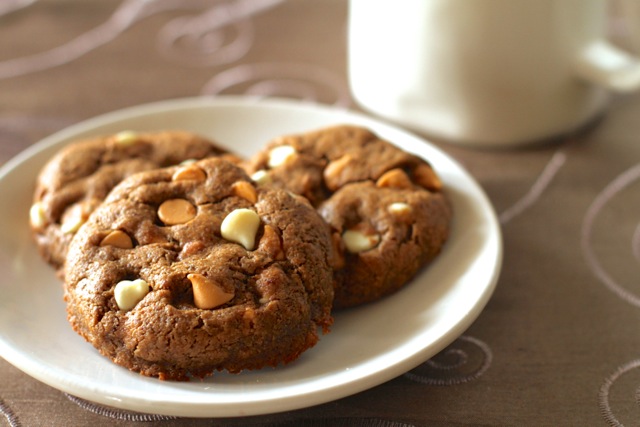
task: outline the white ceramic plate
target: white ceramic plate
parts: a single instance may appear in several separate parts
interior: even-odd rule
[[[479,186],[460,165],[434,146],[412,134],[356,113],[293,101],[229,97],[184,99],[134,107],[95,118],[56,133],[20,154],[0,170],[0,355],[27,374],[53,387],[81,398],[118,408],[158,414],[195,417],[225,417],[263,414],[308,407],[359,392],[394,378],[426,361],[453,341],[477,318],[493,291],[500,271],[502,255],[501,233],[493,208]],[[390,141],[429,160],[440,175],[453,204],[455,216],[451,238],[440,257],[403,290],[379,302],[337,314],[332,332],[294,363],[281,368],[242,373],[238,375],[218,374],[206,380],[186,383],[164,382],[127,371],[104,358],[72,331],[66,320],[61,287],[52,270],[42,262],[31,240],[27,219],[36,175],[45,162],[62,146],[73,139],[125,130],[183,129],[198,132],[243,155],[251,155],[269,139],[283,134],[306,131],[325,126],[346,123],[366,126]]]

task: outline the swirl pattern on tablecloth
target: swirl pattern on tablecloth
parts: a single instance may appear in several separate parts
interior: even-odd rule
[[[634,286],[638,288],[639,282],[623,284],[611,274],[602,263],[594,248],[593,237],[595,224],[599,216],[606,207],[611,204],[613,199],[624,190],[629,188],[632,184],[640,180],[640,163],[620,174],[597,196],[588,209],[583,221],[581,239],[582,251],[589,267],[596,277],[611,291],[625,301],[640,308],[640,297],[638,292],[628,288]],[[640,237],[639,224],[631,234],[631,254],[637,262],[640,258]]]
[[[500,223],[504,225],[536,203],[543,193],[553,180],[566,161],[566,154],[561,151],[556,151],[552,157],[527,193],[510,207],[502,212],[499,216]]]
[[[621,390],[616,395],[616,401],[624,403],[626,410],[635,404],[636,408],[633,414],[629,414],[624,417],[629,418],[629,425],[634,425],[640,417],[640,386],[638,386],[640,379],[640,359],[635,359],[617,368],[610,376],[606,378],[599,391],[598,396],[598,401],[601,413],[606,422],[611,426],[622,426],[626,424],[622,422],[615,415],[610,402],[613,391],[614,385]],[[630,376],[635,372],[634,378],[623,379],[623,377]]]
[[[167,23],[160,31],[158,35],[158,50],[168,58],[187,65],[208,67],[231,63],[241,58],[250,50],[254,40],[254,27],[248,18],[280,4],[283,0],[241,0],[224,2],[209,8],[202,13],[194,17],[178,17]]]
[[[176,419],[177,417],[152,414],[147,414],[139,413],[117,409],[93,403],[65,393],[66,397],[71,401],[83,409],[99,415],[118,420],[137,422],[152,422]]]
[[[618,218],[616,230],[607,230],[609,234],[615,232],[630,236],[630,255],[628,260],[621,261],[640,262],[640,224],[636,224],[632,230],[629,225],[628,218],[624,217],[624,197],[622,193],[626,191],[631,194],[630,187],[635,183],[640,182],[640,163],[620,174],[601,191],[588,208],[582,224],[581,243],[583,254],[589,267],[598,280],[608,289],[624,301],[636,307],[640,307],[640,296],[638,292],[638,282],[633,280],[626,282],[615,277],[613,272],[606,267],[596,251],[595,232],[598,218],[606,213],[616,215]],[[606,422],[612,426],[623,426],[614,413],[611,402],[612,390],[616,388],[627,392],[618,391],[615,402],[622,407],[621,415],[634,406],[640,407],[640,371],[635,372],[635,377],[630,374],[640,367],[640,359],[635,359],[619,367],[603,382],[598,395],[598,399],[601,413]],[[636,409],[635,414],[631,419],[635,422],[640,416],[640,410]]]
[[[294,98],[310,102],[315,102],[345,107],[351,104],[350,92],[346,83],[340,76],[328,70],[314,64],[278,62],[280,63],[264,63],[244,64],[233,67],[217,74],[205,84],[201,92],[204,95],[217,95],[227,93],[241,93],[252,96],[261,97],[273,96]],[[326,99],[320,97],[320,93],[331,93]]]
[[[21,424],[16,415],[10,407],[0,398],[0,414],[4,416],[8,423],[10,427],[20,427]]]
[[[253,38],[252,26],[245,20],[257,13],[279,4],[283,0],[251,0],[219,1],[212,5],[211,1],[157,0],[124,0],[121,4],[105,22],[61,45],[46,51],[27,56],[0,61],[0,79],[11,78],[45,70],[71,62],[110,42],[142,19],[161,12],[207,8],[203,13],[194,18],[174,18],[159,32],[158,45],[161,52],[168,56],[190,64],[210,66],[229,63],[241,58],[251,46]],[[228,44],[222,43],[220,29],[235,23],[238,35],[233,42]],[[27,6],[28,2],[11,1],[10,5],[0,9],[0,17],[4,8],[8,11]],[[198,46],[198,55],[184,53],[185,39],[189,41],[185,46]],[[11,8],[12,3],[16,8]]]
[[[263,423],[259,421],[249,424],[257,426],[284,427],[294,426],[297,427],[322,427],[326,426],[341,427],[416,427],[411,424],[375,418],[342,418],[338,419],[303,419],[279,422],[274,423],[270,422]],[[150,422],[167,421],[176,419],[180,419],[180,417],[138,413],[108,407],[87,401],[65,393],[68,399],[82,408],[98,415],[121,421],[136,422],[145,423]],[[20,425],[16,419],[16,424],[9,424],[13,427],[19,427]],[[2,401],[0,399],[0,413],[3,413]]]
[[[405,377],[413,381],[429,385],[442,386],[457,385],[475,380],[484,374],[490,367],[493,357],[490,347],[482,341],[473,337],[463,335],[442,351],[432,358],[418,367],[404,374]]]

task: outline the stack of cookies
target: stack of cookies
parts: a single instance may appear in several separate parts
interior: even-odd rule
[[[129,132],[69,144],[47,163],[39,175],[29,219],[39,252],[63,280],[69,322],[73,329],[113,362],[144,375],[173,380],[204,377],[218,371],[238,372],[289,363],[319,341],[319,333],[329,333],[333,311],[370,303],[400,289],[440,252],[448,237],[452,213],[438,177],[425,160],[404,151],[359,126],[339,126],[273,139],[250,159],[242,159],[201,136],[181,131],[137,133]]]

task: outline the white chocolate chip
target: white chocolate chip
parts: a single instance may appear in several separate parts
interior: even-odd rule
[[[42,228],[46,223],[46,218],[44,208],[42,202],[37,202],[32,205],[29,212],[30,222],[33,227],[38,228]]]
[[[61,231],[66,234],[76,233],[87,220],[91,213],[100,203],[100,201],[94,198],[92,198],[75,204],[69,207],[64,213],[61,220]]]
[[[124,146],[128,146],[132,145],[136,142],[138,138],[138,134],[133,131],[128,130],[126,131],[122,131],[118,133],[114,136],[114,141],[119,145]]]
[[[260,185],[264,184],[268,184],[271,180],[270,176],[266,170],[259,170],[257,171],[251,175],[251,179]]]
[[[269,152],[268,167],[273,168],[282,165],[291,157],[296,153],[295,148],[289,145],[283,145],[274,148]]]
[[[365,234],[358,230],[348,230],[343,233],[342,238],[346,247],[349,252],[353,253],[357,253],[369,250],[373,248],[378,244],[380,240],[380,236],[376,234],[370,235]]]
[[[149,292],[149,286],[147,282],[141,279],[137,279],[132,281],[124,280],[117,283],[114,289],[114,297],[119,308],[126,311],[130,310],[144,298]]]
[[[61,231],[65,234],[69,234],[76,233],[83,224],[84,224],[85,220],[82,215],[78,214],[67,217],[61,225]]]
[[[248,209],[241,208],[233,211],[225,217],[221,225],[221,234],[224,239],[240,244],[248,250],[253,250],[255,243],[255,238],[260,222],[260,218],[255,211]]]
[[[402,214],[407,213],[411,211],[411,206],[406,203],[402,202],[397,202],[390,204],[387,208],[388,212],[395,214]]]
[[[187,159],[179,163],[180,166],[184,166],[192,164],[196,162],[198,160],[194,159]]]

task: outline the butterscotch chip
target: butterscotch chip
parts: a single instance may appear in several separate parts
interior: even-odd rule
[[[442,183],[440,179],[432,168],[429,165],[423,164],[417,166],[413,171],[413,176],[416,182],[420,185],[429,190],[436,191],[440,191],[442,188]]]
[[[206,180],[189,182],[171,180],[180,166],[147,171],[129,177],[116,186],[77,233],[70,246],[65,269],[65,298],[69,320],[73,328],[104,355],[118,364],[134,371],[164,379],[183,379],[206,376],[218,370],[233,372],[283,364],[293,361],[319,340],[319,330],[327,331],[332,322],[331,311],[333,291],[329,229],[317,212],[299,197],[267,186],[258,186],[256,203],[233,195],[233,186],[238,182],[254,183],[242,169],[226,161],[213,158],[193,163],[205,172]],[[198,213],[193,219],[179,226],[169,226],[157,220],[157,207],[171,200],[189,201]],[[121,251],[100,243],[105,231],[117,229],[130,236],[135,243],[133,248]],[[252,251],[222,235],[222,223],[236,212],[240,221],[230,221],[231,229],[253,241]],[[135,296],[123,299],[121,293],[133,285],[117,283],[139,280],[147,283],[147,294],[129,292]],[[257,231],[248,230],[242,219],[244,215],[258,219]]]
[[[234,293],[225,292],[224,289],[217,284],[200,274],[188,274],[187,277],[192,284],[194,300],[194,303],[197,308],[204,309],[212,309],[222,305],[230,301],[234,297]]]
[[[349,154],[345,154],[339,158],[330,162],[326,167],[323,172],[323,176],[326,184],[328,188],[334,191],[339,188],[342,181],[343,174],[347,172],[350,166],[355,163],[355,159]]]
[[[192,256],[196,255],[207,249],[206,248],[206,244],[200,240],[195,240],[197,241],[192,241],[185,243],[179,255],[179,257],[183,259]]]
[[[188,201],[183,199],[171,199],[163,202],[158,209],[158,216],[163,223],[167,225],[175,225],[187,223],[196,217],[197,212],[196,207]]]
[[[186,166],[177,170],[172,177],[172,180],[177,181],[189,180],[194,181],[203,181],[207,178],[203,170],[197,167]],[[180,163],[184,165],[184,162]]]
[[[120,230],[113,230],[106,236],[100,241],[100,246],[111,246],[123,249],[129,249],[133,248],[133,243],[131,237],[124,232]]]
[[[379,187],[391,187],[407,189],[412,187],[412,183],[411,180],[403,170],[399,168],[396,168],[386,172],[381,176],[377,179],[376,184]]]
[[[259,248],[263,251],[271,255],[275,260],[281,260],[285,258],[285,254],[282,247],[282,243],[281,239],[276,230],[272,226],[268,224],[264,226],[264,231],[259,243]]]
[[[254,186],[250,183],[246,181],[240,181],[233,184],[232,189],[233,194],[239,197],[243,197],[254,205],[257,201],[257,192]]]
[[[43,168],[38,178],[34,194],[33,209],[30,216],[33,234],[41,256],[61,274],[69,244],[74,235],[93,209],[99,205],[115,185],[134,173],[178,164],[189,159],[198,159],[225,154],[224,150],[208,140],[192,133],[177,131],[155,132],[138,132],[124,131],[117,134],[98,137],[92,139],[73,142],[59,151]]]
[[[306,197],[332,228],[334,252],[330,263],[334,266],[336,293],[334,304],[336,309],[358,305],[373,301],[398,290],[407,283],[440,252],[448,237],[452,212],[440,179],[426,160],[410,153],[381,138],[366,128],[355,126],[334,126],[304,133],[280,136],[269,142],[245,164],[249,174],[261,172],[261,179],[268,180],[269,184]],[[272,154],[279,147],[286,147],[292,155],[282,162],[271,162]],[[366,222],[381,232],[369,232],[355,227]]]

